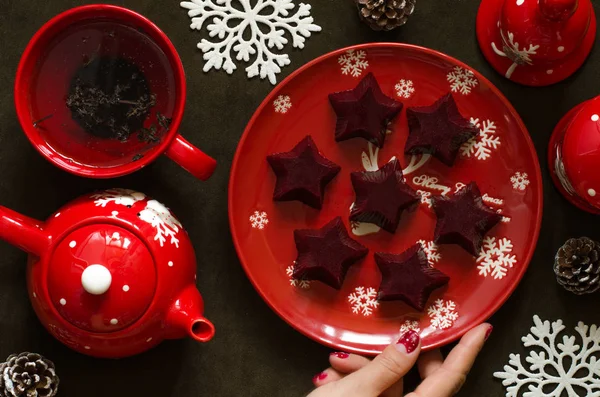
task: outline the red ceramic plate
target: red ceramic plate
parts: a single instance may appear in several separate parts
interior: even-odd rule
[[[305,335],[336,349],[366,354],[377,354],[397,336],[401,328],[419,328],[424,348],[429,349],[451,342],[493,314],[512,293],[527,268],[537,242],[542,212],[542,191],[540,167],[526,128],[509,102],[487,79],[464,64],[448,56],[428,49],[402,44],[369,44],[331,52],[303,66],[275,88],[254,114],[239,144],[232,168],[229,190],[229,218],[234,242],[242,264],[255,287],[266,302],[286,321]],[[334,140],[335,115],[328,102],[328,94],[353,88],[369,72],[374,74],[385,93],[404,102],[406,107],[429,105],[451,91],[462,113],[480,127],[480,135],[461,149],[461,157],[451,169],[428,156],[404,156],[403,150],[408,132],[405,110],[392,124],[383,149],[378,150],[360,138],[336,144]],[[291,279],[290,274],[296,254],[292,230],[300,228],[318,228],[340,214],[355,238],[371,250],[366,259],[351,268],[341,290],[337,291],[318,282],[307,282]],[[392,235],[371,225],[349,223],[348,216],[354,197],[349,175],[351,171],[374,170],[394,156],[402,161],[407,182],[422,193],[422,202],[416,211],[403,217],[396,234]],[[504,215],[504,221],[489,233],[479,259],[472,257],[458,247],[449,245],[437,247],[431,242],[436,219],[428,204],[432,195],[450,195],[472,180],[477,182],[488,205]],[[323,208],[319,212],[298,202],[273,202],[274,176],[266,161],[267,154],[289,150],[307,134],[311,135],[324,155],[342,166],[342,170],[328,187]],[[373,252],[399,253],[420,240],[425,245],[431,264],[451,277],[449,285],[433,292],[424,312],[418,312],[401,302],[377,302],[376,296],[381,277],[373,258]]]

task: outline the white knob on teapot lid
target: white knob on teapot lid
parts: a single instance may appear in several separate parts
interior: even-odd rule
[[[83,272],[81,278],[81,282],[84,289],[89,293],[93,295],[102,295],[110,288],[112,281],[112,277],[110,272],[104,265],[94,264],[87,267]]]

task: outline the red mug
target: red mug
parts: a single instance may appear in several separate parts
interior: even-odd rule
[[[185,72],[179,56],[170,40],[154,23],[136,12],[114,5],[87,5],[68,10],[51,19],[32,38],[24,52],[17,70],[15,86],[15,102],[18,118],[27,137],[39,152],[58,167],[77,175],[95,178],[108,178],[122,176],[143,168],[163,153],[201,180],[209,179],[215,168],[216,161],[185,140],[178,132],[183,115],[186,96]],[[73,117],[67,103],[76,74],[95,60],[102,58],[121,59],[141,72],[144,83],[153,96],[154,103],[137,134],[133,133],[124,140],[110,139],[89,134]]]

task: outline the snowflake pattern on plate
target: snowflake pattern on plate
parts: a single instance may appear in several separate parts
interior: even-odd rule
[[[379,302],[377,300],[377,290],[371,287],[360,286],[355,288],[354,292],[348,296],[348,301],[352,307],[352,312],[356,314],[361,314],[364,316],[369,316],[374,312],[372,311],[379,306]]]
[[[275,112],[284,114],[288,112],[288,111],[292,106],[291,100],[289,96],[285,95],[280,95],[274,100],[273,104]]]
[[[469,121],[479,129],[479,134],[463,144],[460,149],[461,155],[465,157],[473,157],[479,160],[487,160],[491,155],[501,144],[500,137],[496,136],[497,126],[493,121],[489,120],[480,121],[480,120],[472,117]]]
[[[411,330],[415,331],[415,332],[420,334],[421,330],[419,326],[419,322],[415,320],[412,320],[406,319],[400,328],[400,335],[402,335],[408,331]]]
[[[431,327],[435,329],[446,329],[451,327],[458,318],[458,312],[456,309],[456,303],[450,300],[437,299],[434,304],[427,308],[427,312],[430,319]]]
[[[429,264],[433,266],[433,265],[441,260],[441,256],[439,252],[438,251],[438,246],[432,241],[419,240],[418,242],[423,248],[423,249],[427,255],[428,260]]]
[[[471,70],[465,69],[459,66],[455,66],[452,71],[447,74],[447,79],[450,85],[452,92],[458,92],[464,95],[470,94],[473,88],[477,86],[479,82]]]
[[[395,86],[396,95],[399,97],[407,99],[411,97],[415,92],[414,83],[410,80],[401,79]]]
[[[292,0],[261,0],[252,4],[251,0],[193,0],[180,2],[181,7],[188,9],[192,29],[201,30],[206,22],[206,29],[210,37],[219,39],[213,42],[203,39],[197,46],[203,53],[204,64],[203,71],[207,72],[213,68],[217,70],[222,69],[231,75],[237,66],[231,53],[235,53],[235,61],[251,62],[251,56],[255,60],[245,69],[249,78],[258,76],[262,79],[268,78],[272,85],[277,83],[276,74],[281,73],[281,68],[291,63],[288,55],[274,52],[275,48],[280,51],[289,43],[286,33],[291,37],[293,47],[303,49],[306,40],[312,33],[321,31],[321,27],[313,23],[314,19],[310,15],[311,5],[300,3],[294,13],[289,14],[296,6]]]
[[[524,46],[520,49],[519,43],[514,41],[514,34],[508,31],[507,37],[502,29],[500,31],[503,42],[503,50],[499,50],[495,43],[493,41],[491,44],[493,50],[498,56],[509,58],[513,63],[508,69],[505,75],[506,78],[510,79],[517,67],[521,65],[532,65],[533,63],[530,55],[536,55],[538,50],[541,46],[529,44],[527,48]]]
[[[294,269],[296,262],[294,261],[292,265],[288,266],[286,269],[286,273],[289,278],[290,285],[294,287],[297,287],[303,289],[309,289],[311,285],[311,281],[307,280],[293,278]]]
[[[525,191],[530,182],[528,178],[528,174],[524,172],[516,172],[510,179],[512,186],[514,190]]]
[[[269,222],[267,213],[263,211],[254,211],[254,212],[249,218],[252,228],[255,228],[261,230],[265,228],[265,227]]]
[[[482,249],[479,256],[476,261],[478,265],[479,275],[484,277],[491,276],[495,279],[501,279],[505,277],[509,269],[514,267],[517,262],[516,256],[512,254],[513,246],[511,240],[504,238],[497,239],[494,237],[486,236],[484,239]]]
[[[349,49],[346,53],[342,55],[338,58],[338,62],[341,66],[341,71],[344,76],[349,74],[353,77],[359,77],[363,72],[369,65],[369,63],[366,56],[366,52],[363,50],[357,50]]]
[[[506,397],[531,397],[560,396],[567,395],[571,397],[584,396],[591,397],[600,395],[600,369],[599,365],[600,345],[600,328],[595,325],[589,326],[580,321],[575,329],[577,335],[563,333],[566,328],[560,319],[551,323],[547,321],[542,321],[536,314],[533,318],[534,325],[530,328],[530,333],[521,338],[524,347],[528,348],[528,355],[523,362],[520,354],[510,354],[508,364],[503,367],[504,371],[494,372],[494,377],[502,379],[502,383],[506,388]]]

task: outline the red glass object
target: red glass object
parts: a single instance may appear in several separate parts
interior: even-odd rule
[[[582,209],[591,213],[600,214],[600,178],[597,171],[600,167],[600,97],[596,97],[577,106],[565,115],[556,127],[550,140],[548,155],[549,168],[554,182],[559,191],[573,204]]]
[[[299,68],[273,90],[256,111],[239,143],[232,167],[229,188],[229,217],[233,240],[243,268],[259,294],[279,316],[305,335],[338,351],[367,354],[380,353],[387,345],[396,341],[400,326],[411,320],[419,325],[424,349],[432,349],[453,341],[488,318],[505,302],[524,274],[535,249],[542,215],[542,179],[536,153],[527,130],[511,104],[485,77],[454,58],[426,48],[394,43],[374,43],[333,51]],[[379,302],[378,307],[368,306],[380,285],[381,275],[373,256],[374,252],[401,253],[421,240],[427,243],[433,241],[436,217],[427,200],[444,193],[448,196],[473,181],[480,187],[484,202],[506,217],[487,236],[503,243],[503,259],[515,261],[505,274],[480,274],[482,263],[458,246],[445,245],[437,247],[441,257],[433,266],[451,278],[447,287],[434,291],[421,313],[402,302]],[[448,167],[426,154],[406,156],[404,150],[409,128],[405,110],[392,120],[383,150],[361,139],[335,142],[336,116],[328,101],[328,94],[351,89],[369,72],[373,73],[385,95],[400,99],[407,108],[429,105],[451,91],[463,116],[476,124],[481,131],[476,140],[461,150],[453,167]],[[350,268],[339,292],[317,281],[309,283],[291,278],[297,253],[293,236],[294,230],[319,228],[337,216],[341,217],[351,237],[371,250],[365,259]],[[350,208],[356,199],[349,174],[360,171],[376,171],[394,157],[400,162],[406,182],[423,196],[415,211],[402,217],[396,233],[390,234],[373,226],[363,227],[349,222]],[[307,134],[311,135],[322,154],[343,168],[330,185],[319,212],[298,202],[273,202],[272,195],[276,180],[265,158],[268,154],[288,150]],[[439,299],[456,304],[457,319],[443,328],[434,327],[427,311]],[[292,105],[283,114],[273,103],[282,96]],[[489,249],[489,260],[497,264],[498,260]],[[365,294],[356,293],[359,286]]]
[[[183,115],[186,96],[185,75],[181,61],[173,45],[164,33],[153,23],[144,17],[128,9],[110,5],[88,5],[74,8],[58,15],[41,27],[31,40],[24,52],[18,67],[15,84],[15,103],[18,117],[24,132],[37,150],[52,163],[73,174],[95,178],[107,178],[125,175],[140,169],[164,153],[196,177],[203,180],[208,179],[216,166],[215,160],[208,156],[185,140],[178,132]],[[158,126],[157,134],[160,138],[155,142],[149,143],[139,139],[135,133],[125,142],[113,139],[99,138],[85,131],[72,118],[66,102],[72,79],[77,71],[97,57],[123,58],[131,62],[143,73],[151,92],[156,95],[156,104],[144,122],[145,127]],[[172,120],[166,129],[158,120],[159,114]]]
[[[562,81],[579,69],[591,51],[596,35],[596,17],[590,0],[483,0],[480,5],[477,20],[477,36],[481,50],[494,69],[512,81],[529,86],[546,86]]]
[[[210,340],[214,334],[214,327],[203,315],[203,300],[195,286],[196,268],[195,254],[189,238],[179,222],[165,206],[141,193],[123,189],[112,189],[82,197],[63,207],[45,222],[33,220],[0,206],[0,238],[30,253],[27,272],[29,296],[39,318],[52,335],[69,347],[81,353],[97,357],[118,358],[140,353],[167,339],[189,336],[202,343]]]

